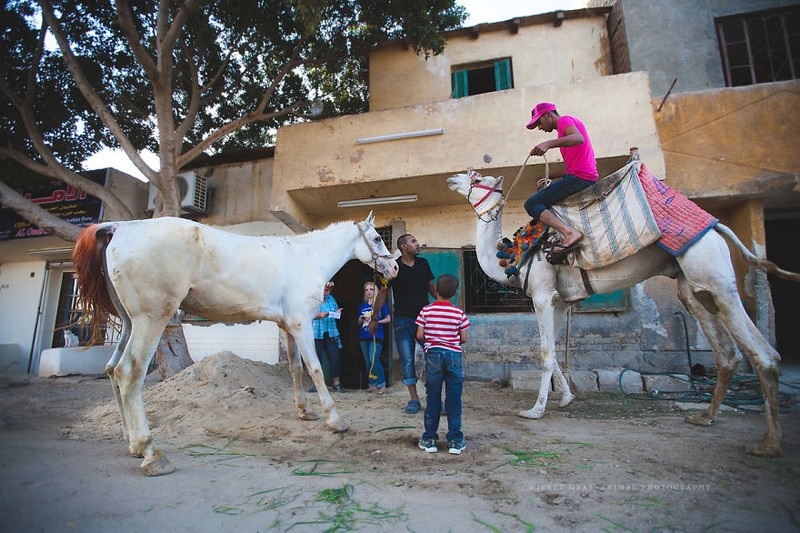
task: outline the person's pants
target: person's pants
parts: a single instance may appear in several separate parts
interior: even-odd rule
[[[425,353],[426,367],[426,407],[424,415],[424,421],[425,431],[422,438],[429,439],[438,439],[438,429],[442,406],[441,397],[443,384],[445,389],[445,406],[448,422],[448,431],[446,437],[447,441],[463,441],[464,436],[461,430],[462,398],[463,380],[462,353],[442,348],[435,347],[430,349]]]
[[[400,317],[394,317],[393,322],[393,330],[402,372],[402,380],[404,385],[408,386],[416,384],[417,380],[414,361],[415,346],[417,342],[416,337],[417,326],[415,322],[416,318]]]
[[[382,345],[380,341],[376,342],[372,340],[365,340],[361,339],[359,344],[365,360],[369,386],[381,388],[386,386],[385,374],[380,361],[380,356],[382,349]]]
[[[320,361],[327,357],[328,365],[328,375],[325,376],[326,383],[331,382],[332,378],[340,378],[340,349],[338,345],[339,337],[327,337],[322,339],[315,339],[315,346],[317,355]]]
[[[543,211],[567,197],[596,183],[583,179],[570,174],[566,174],[560,179],[552,182],[548,187],[546,187],[532,196],[525,202],[524,207],[527,212],[537,223]]]

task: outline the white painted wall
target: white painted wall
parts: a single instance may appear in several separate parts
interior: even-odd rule
[[[18,367],[23,372],[27,372],[28,360],[31,350],[35,326],[37,321],[37,313],[46,264],[44,261],[4,263],[0,264],[0,345],[17,345],[20,349],[11,351],[17,353],[18,361]]]
[[[223,351],[230,351],[243,358],[274,364],[278,363],[279,345],[279,329],[275,323],[266,321],[261,321],[248,324],[214,324],[207,326],[197,326],[185,323],[183,327],[190,354],[193,360],[197,362],[208,356]]]

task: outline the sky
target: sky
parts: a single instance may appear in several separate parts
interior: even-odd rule
[[[469,16],[465,23],[466,26],[473,26],[477,24],[503,21],[516,17],[527,16],[559,10],[579,9],[586,6],[587,0],[458,0],[458,4],[467,8]],[[112,167],[142,179],[142,175],[133,165],[128,158],[122,151],[105,150],[86,160],[84,164],[87,170]],[[150,152],[144,152],[141,157],[154,168],[158,168],[158,157]]]

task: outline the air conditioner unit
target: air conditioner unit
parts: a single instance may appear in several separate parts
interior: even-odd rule
[[[181,198],[181,207],[186,211],[203,214],[207,213],[207,183],[205,178],[193,172],[186,172],[177,175],[179,191]],[[154,211],[156,203],[157,188],[152,184],[150,185],[147,207],[147,211]]]

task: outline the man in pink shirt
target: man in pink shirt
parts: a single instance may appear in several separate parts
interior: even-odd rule
[[[575,117],[559,115],[554,104],[543,102],[533,107],[531,119],[526,127],[530,129],[538,129],[549,133],[557,129],[557,138],[548,140],[533,146],[530,155],[542,156],[551,148],[559,147],[565,166],[565,175],[561,178],[529,198],[524,205],[527,212],[532,218],[556,229],[563,235],[563,242],[551,251],[548,258],[553,264],[565,261],[567,253],[577,248],[584,236],[581,232],[563,222],[548,208],[568,196],[592,185],[598,178],[596,163],[592,145],[583,123]]]

